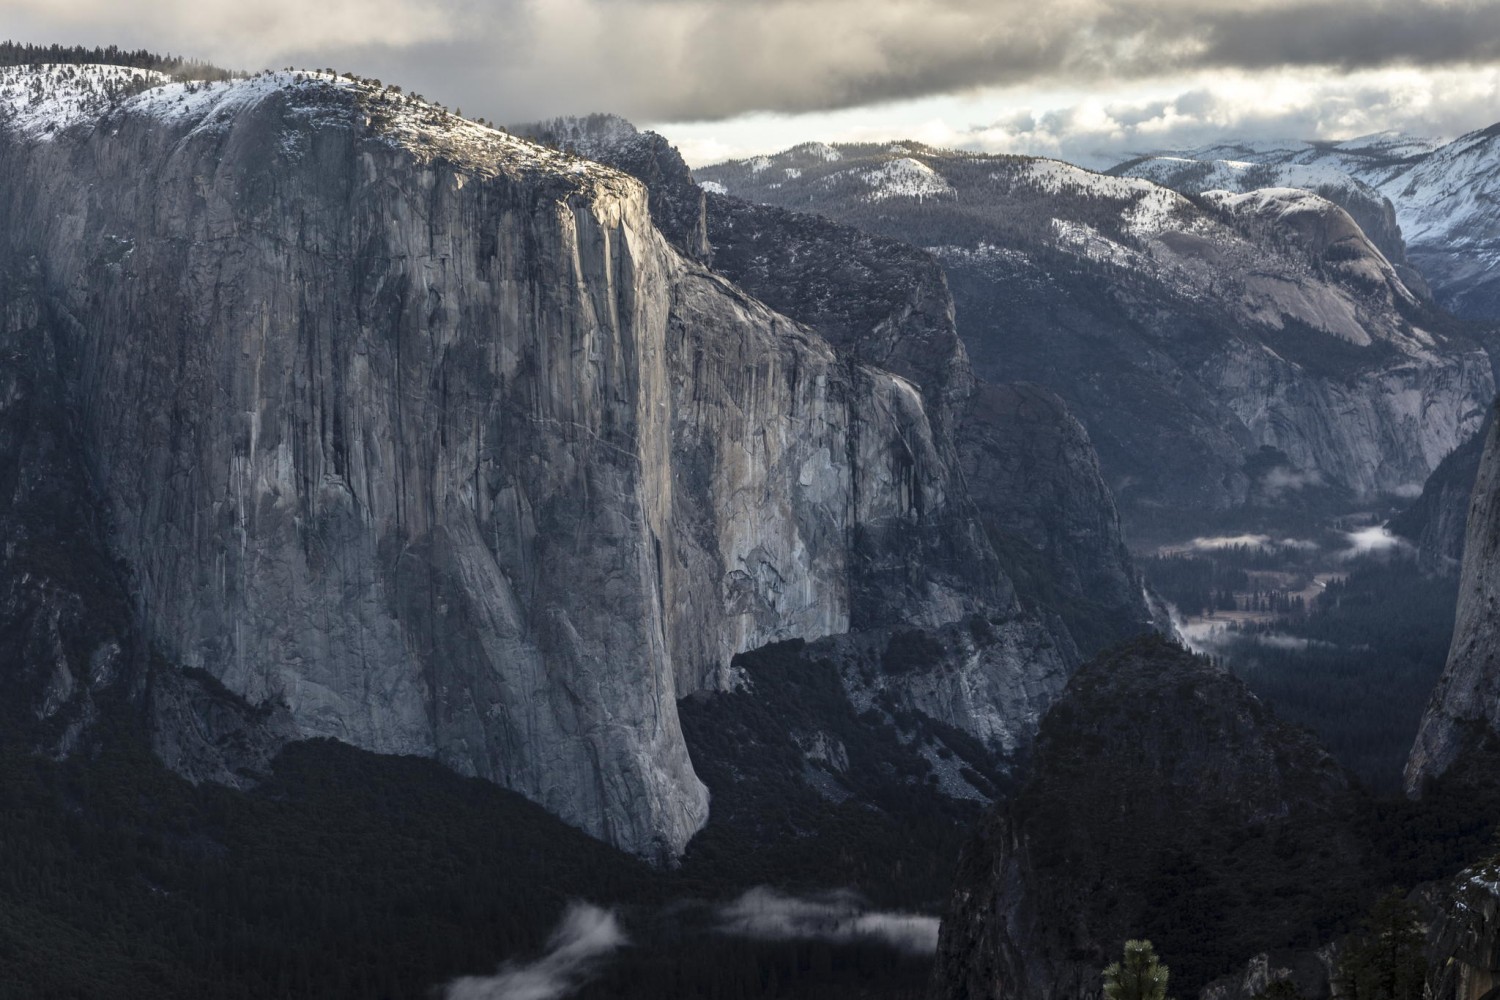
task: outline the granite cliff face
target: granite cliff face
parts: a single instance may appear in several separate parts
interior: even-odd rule
[[[1500,978],[1500,867],[1493,858],[1460,873],[1451,883],[1429,933],[1429,953],[1438,960],[1430,962],[1427,995],[1437,1000],[1480,1000],[1492,992]]]
[[[903,145],[803,146],[777,155],[701,169],[697,176],[745,198],[805,209],[931,250],[942,263],[956,302],[959,328],[981,379],[1033,381],[1057,392],[1084,424],[1128,523],[1150,530],[1180,527],[1183,515],[1244,505],[1297,506],[1317,492],[1344,506],[1383,494],[1414,494],[1443,456],[1476,429],[1495,386],[1485,351],[1458,326],[1428,306],[1346,212],[1324,198],[1289,188],[1188,198],[1146,180],[1104,176],[1054,161],[960,153]]]
[[[660,134],[639,131],[633,124],[615,115],[599,114],[581,118],[561,118],[509,127],[512,133],[621,170],[646,184],[654,224],[683,256],[707,264],[713,259],[707,231],[706,193],[696,185],[687,166],[675,149]]]
[[[1061,400],[1040,387],[984,383],[973,374],[941,262],[907,243],[801,213],[700,189],[677,152],[661,138],[609,115],[518,127],[522,131],[631,173],[651,187],[653,208],[663,202],[672,218],[704,220],[677,227],[680,233],[708,232],[713,266],[763,302],[813,328],[845,355],[904,377],[920,390],[947,464],[961,469],[968,485],[969,515],[978,521],[1025,605],[1059,615],[1076,642],[1089,650],[1152,626],[1140,579],[1126,551],[1115,506],[1088,435]],[[886,624],[878,615],[864,617],[869,628]]]
[[[1469,508],[1490,428],[1494,421],[1495,411],[1493,407],[1481,429],[1442,460],[1424,485],[1421,495],[1403,512],[1388,523],[1389,531],[1405,538],[1415,546],[1419,564],[1425,573],[1449,577],[1457,576],[1460,572],[1467,533]]]
[[[1425,713],[1405,771],[1408,793],[1418,794],[1427,780],[1455,772],[1459,780],[1481,778],[1486,771],[1493,779],[1495,739],[1500,727],[1500,627],[1494,604],[1500,594],[1500,432],[1492,420],[1484,446],[1470,502],[1459,589],[1458,608],[1448,661]]]
[[[750,292],[704,267],[702,192],[687,197],[667,150],[636,142],[634,164],[656,184],[456,118],[387,88],[319,75],[270,74],[219,84],[171,84],[142,71],[73,67],[11,70],[0,85],[2,263],[30,273],[40,319],[13,324],[16,339],[39,327],[69,364],[27,356],[61,382],[41,395],[70,428],[69,453],[95,493],[100,552],[119,560],[120,594],[153,699],[158,754],[194,780],[247,781],[287,739],[326,735],[377,751],[426,755],[520,791],[587,831],[638,854],[672,857],[703,824],[709,804],[679,731],[677,698],[731,685],[731,656],[774,641],[903,627],[939,630],[978,614],[1018,623],[922,705],[953,723],[1024,738],[1072,660],[1067,632],[1056,617],[1026,618],[965,482],[957,437],[972,385],[939,271],[923,256],[892,242],[885,271],[859,270],[843,303],[809,298],[805,281],[777,298],[777,268],[737,267]],[[871,307],[856,293],[895,273],[906,283]],[[829,247],[868,238],[842,230],[808,244]],[[60,703],[80,703],[85,688],[58,680]],[[1084,526],[1118,547],[1109,516]]]

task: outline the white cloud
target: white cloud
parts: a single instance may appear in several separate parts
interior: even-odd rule
[[[1096,167],[1110,166],[1134,154],[1202,145],[1228,137],[1248,139],[1346,139],[1387,129],[1434,137],[1450,137],[1500,120],[1500,67],[1431,70],[1395,69],[1342,74],[1326,70],[1203,73],[1118,87],[1105,97],[1078,90],[1040,94],[1013,87],[952,98],[935,98],[872,109],[793,116],[756,115],[715,123],[666,123],[653,126],[678,144],[691,165],[700,165],[733,157],[773,152],[802,141],[853,142],[913,138],[936,146],[1056,157]]]
[[[711,120],[760,111],[790,114],[873,106],[943,95],[958,97],[997,87],[1048,89],[1079,87],[1112,94],[1140,81],[1230,72],[1277,78],[1290,67],[1343,73],[1421,67],[1467,71],[1500,63],[1500,4],[1430,0],[1161,0],[885,0],[874,4],[861,0],[330,0],[310,5],[297,0],[4,0],[8,34],[28,40],[140,46],[188,54],[250,69],[287,64],[325,66],[376,76],[505,121],[609,109],[643,120]],[[1150,134],[1171,128],[1173,120],[1150,107],[1114,108],[1082,104],[1026,133],[1040,146],[1052,131],[1116,129]],[[1195,109],[1178,103],[1176,113],[1195,120]]]

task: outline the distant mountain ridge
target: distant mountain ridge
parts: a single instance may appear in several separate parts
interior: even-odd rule
[[[1500,123],[1444,142],[1386,132],[1341,142],[1229,142],[1130,161],[1113,170],[1153,178],[1184,189],[1203,189],[1199,173],[1233,184],[1237,176],[1255,175],[1256,168],[1273,170],[1294,186],[1314,188],[1344,205],[1364,224],[1372,209],[1360,208],[1372,191],[1391,202],[1409,262],[1424,275],[1438,301],[1458,315],[1475,320],[1500,320],[1500,153]],[[1371,237],[1386,239],[1382,226]]]
[[[815,145],[696,170],[699,180],[752,201],[811,212],[928,249],[941,261],[954,294],[959,328],[980,377],[1035,382],[1058,392],[1084,423],[1127,518],[1142,526],[1179,512],[1220,511],[1246,505],[1348,504],[1380,494],[1415,494],[1439,460],[1476,429],[1495,387],[1487,356],[1466,330],[1424,302],[1347,212],[1318,195],[1283,187],[1258,195],[1186,196],[1142,178],[1107,176],[1052,160],[940,150],[910,143]]]

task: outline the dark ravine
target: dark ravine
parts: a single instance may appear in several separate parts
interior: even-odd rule
[[[992,998],[1084,998],[1098,996],[1100,972],[1128,938],[1147,937],[1171,960],[1174,993],[1191,996],[1211,980],[1240,968],[1254,954],[1302,943],[1311,924],[1355,911],[1362,851],[1349,822],[1353,793],[1346,775],[1306,732],[1281,722],[1234,677],[1158,637],[1118,648],[1079,668],[1061,699],[1043,719],[1030,778],[1014,801],[992,813],[963,855],[943,926],[933,996],[945,1000]]]

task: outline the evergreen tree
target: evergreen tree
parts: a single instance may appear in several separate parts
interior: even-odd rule
[[[1160,962],[1149,940],[1128,940],[1124,946],[1124,961],[1110,964],[1105,970],[1103,991],[1107,1000],[1164,1000],[1170,970]]]
[[[1350,947],[1340,966],[1339,979],[1341,990],[1350,1000],[1421,1000],[1426,976],[1425,939],[1414,908],[1399,891],[1392,891],[1378,902],[1367,919],[1362,940]]]
[[[1254,995],[1253,1000],[1306,1000],[1295,985],[1289,979],[1279,979],[1269,983]]]

